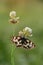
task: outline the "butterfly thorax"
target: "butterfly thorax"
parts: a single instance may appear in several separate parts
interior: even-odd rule
[[[27,43],[27,39],[25,37],[21,37],[18,41],[22,40],[21,41],[22,44],[26,44]]]

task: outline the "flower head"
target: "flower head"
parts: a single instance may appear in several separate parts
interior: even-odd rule
[[[16,11],[11,11],[9,15],[11,18],[15,18],[16,16]]]
[[[32,29],[28,27],[25,27],[23,30],[25,36],[32,36]]]
[[[28,27],[25,27],[24,30],[30,32],[28,33],[32,33],[32,29]]]
[[[11,11],[9,15],[11,19],[9,21],[14,24],[17,23],[19,23],[19,17],[16,17],[16,11]]]

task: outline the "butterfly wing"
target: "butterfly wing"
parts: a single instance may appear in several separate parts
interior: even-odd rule
[[[35,47],[35,44],[31,41],[29,39],[27,43],[22,46],[27,49],[31,49]]]
[[[12,38],[12,42],[16,44],[16,47],[22,47],[22,45],[21,41],[20,36],[15,36],[17,37],[13,36]]]

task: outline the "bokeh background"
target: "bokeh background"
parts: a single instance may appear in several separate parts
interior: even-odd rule
[[[0,0],[0,65],[43,65],[43,0]],[[13,35],[18,35],[18,32],[24,28],[25,27],[28,26],[31,28],[32,28],[33,32],[33,36],[30,38],[28,39],[30,39],[36,44],[36,48],[32,49],[33,50],[28,50],[21,48],[16,48],[16,47],[11,41],[12,34]],[[9,16],[9,12],[13,10],[15,10],[17,12],[17,16],[21,17],[20,18],[20,23],[18,24],[13,24],[9,22],[10,17]]]

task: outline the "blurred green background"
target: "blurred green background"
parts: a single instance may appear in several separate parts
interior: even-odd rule
[[[0,65],[43,65],[43,0],[0,0]],[[11,40],[12,35],[18,35],[18,32],[24,28],[25,27],[28,26],[31,28],[32,28],[33,32],[33,36],[30,38],[28,39],[30,39],[36,44],[36,48],[32,49],[33,50],[28,50],[21,48],[16,48],[15,46],[11,41]],[[20,18],[20,23],[18,24],[13,24],[9,22],[10,17],[9,16],[9,12],[13,10],[15,10],[17,12],[17,16],[21,17]]]

